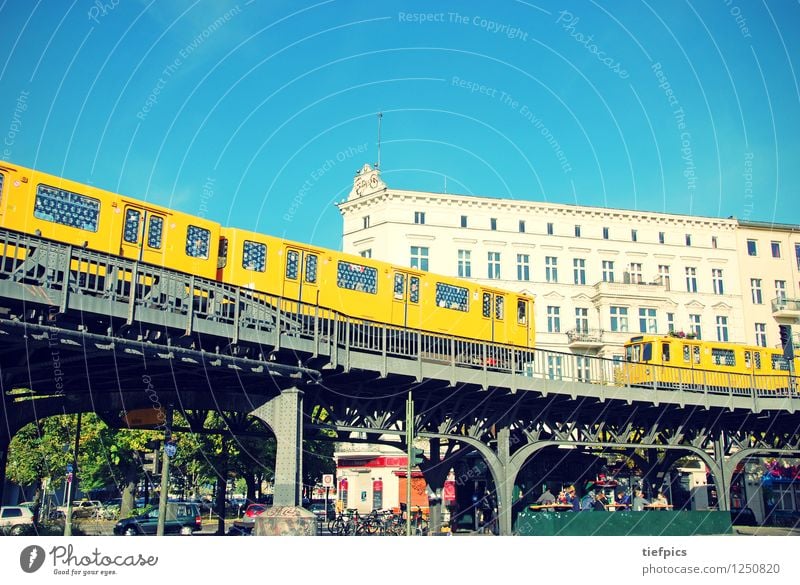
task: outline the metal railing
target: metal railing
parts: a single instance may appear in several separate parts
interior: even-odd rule
[[[126,317],[128,323],[138,322],[163,333],[166,328],[185,336],[208,334],[233,346],[240,344],[256,348],[262,358],[283,345],[314,354],[327,356],[336,367],[340,356],[357,352],[382,358],[377,368],[387,375],[391,358],[449,369],[451,381],[457,370],[479,370],[511,375],[502,382],[515,388],[528,379],[610,386],[647,388],[696,394],[762,397],[797,397],[797,380],[787,375],[759,376],[644,364],[629,364],[612,359],[547,350],[537,350],[413,330],[351,317],[340,312],[109,255],[0,229],[0,281],[5,292],[27,301],[59,306],[64,313],[68,308]],[[567,332],[570,339],[600,340],[603,330],[582,331]],[[30,292],[39,290],[47,291],[41,295]]]

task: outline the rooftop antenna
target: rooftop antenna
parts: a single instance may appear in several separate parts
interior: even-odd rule
[[[381,148],[381,128],[382,112],[378,112],[377,116],[378,120],[378,128],[377,151],[377,161],[375,165],[376,169],[380,169],[380,160],[381,160],[380,156]]]
[[[444,194],[447,194],[447,176],[445,173],[444,178]]]

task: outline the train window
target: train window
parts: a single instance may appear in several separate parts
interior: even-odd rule
[[[125,242],[136,244],[139,239],[139,228],[141,216],[140,212],[135,209],[128,208],[126,212],[123,236]]]
[[[314,284],[317,280],[317,270],[318,256],[313,254],[309,254],[306,256],[305,267],[305,282]]]
[[[745,365],[746,369],[751,369],[752,365],[751,352],[749,351],[745,351],[744,353],[744,357]]]
[[[714,365],[734,366],[736,365],[735,354],[733,350],[728,349],[712,348],[711,354]]]
[[[187,228],[186,251],[186,255],[190,257],[201,258],[208,258],[209,254],[210,240],[211,232],[207,229],[191,225]]]
[[[436,293],[435,300],[437,306],[456,310],[464,312],[468,312],[468,303],[469,293],[467,288],[454,286],[439,282],[436,282]]]
[[[647,362],[652,360],[653,347],[651,341],[643,344],[642,349],[643,347],[642,356],[642,361]]]
[[[692,350],[694,363],[699,365],[700,361],[700,347],[698,346],[693,346]]]
[[[266,268],[266,260],[267,246],[261,243],[245,240],[243,243],[242,267],[247,270],[261,272],[265,272]]]
[[[148,238],[147,243],[149,248],[160,249],[162,244],[162,240],[164,220],[161,216],[151,215],[148,224]]]
[[[527,322],[527,305],[526,301],[522,299],[518,299],[517,304],[517,315],[519,325],[525,325]]]
[[[420,287],[420,281],[419,277],[413,276],[410,279],[409,300],[413,303],[419,303]]]
[[[39,184],[34,205],[34,216],[40,219],[92,232],[97,232],[99,219],[100,201],[68,191]]]
[[[778,371],[789,371],[789,363],[781,354],[777,353],[771,354],[772,369]]]
[[[670,353],[670,345],[668,342],[664,342],[663,344],[662,342],[662,363],[667,363],[671,360]]]
[[[218,263],[217,268],[222,270],[227,265],[228,247],[228,239],[221,236],[219,243]]]
[[[4,174],[2,173],[0,173],[0,202],[2,199],[2,193],[4,181]]]
[[[683,361],[687,363],[691,362],[690,361],[690,347],[687,345],[683,345]]]
[[[393,294],[395,299],[402,300],[404,297],[405,282],[405,278],[403,274],[399,273],[395,273],[394,280]]]
[[[365,292],[372,294],[377,294],[377,269],[359,264],[339,261],[337,269],[337,285],[341,288]]]
[[[298,278],[299,266],[299,252],[290,249],[287,253],[287,257],[285,273],[286,278],[291,280],[295,280]]]
[[[495,318],[498,320],[504,320],[504,297],[498,295],[495,299]]]
[[[633,346],[629,346],[631,345],[625,347],[625,361],[630,362],[632,361],[633,355]]]
[[[483,293],[482,298],[482,313],[483,317],[489,318],[491,315],[491,295],[488,293]]]
[[[754,351],[753,354],[755,369],[760,370],[761,368],[761,352],[759,351]]]

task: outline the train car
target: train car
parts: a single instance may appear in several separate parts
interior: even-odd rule
[[[222,228],[220,247],[222,251],[218,279],[224,282],[341,313],[350,317],[426,331],[532,348],[534,341],[533,301],[530,297],[453,278],[295,242],[235,228]]]
[[[214,279],[217,271],[217,245],[220,227],[217,223],[69,180],[0,161],[0,227],[184,272]]]
[[[781,350],[726,342],[717,342],[662,335],[645,335],[633,337],[625,346],[625,361],[623,367],[623,379],[631,385],[654,386],[676,389],[699,389],[710,388],[720,390],[748,389],[753,387],[764,390],[786,390],[789,386],[789,362],[784,358]],[[793,366],[796,372],[800,362],[796,356]]]

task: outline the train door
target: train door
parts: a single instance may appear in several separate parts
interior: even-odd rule
[[[141,206],[126,203],[123,209],[123,221],[120,251],[122,256],[152,264],[163,265],[165,243],[164,239],[166,223],[166,216],[162,213],[153,211]]]
[[[522,345],[526,347],[533,347],[534,342],[533,314],[530,299],[518,297],[516,301],[517,307],[516,319],[517,330],[518,334],[515,334],[513,341],[515,345]]]
[[[393,272],[392,293],[391,323],[399,326],[417,328],[421,326],[418,317],[419,313],[420,277],[412,274],[400,271]]]
[[[505,295],[496,293],[491,291],[481,290],[481,314],[485,325],[484,330],[486,334],[486,340],[501,343],[507,343],[505,312],[506,314],[505,299]]]
[[[318,252],[293,246],[287,246],[284,251],[285,255],[283,282],[283,296],[288,299],[296,300],[313,305],[318,304],[319,290],[319,256]]]

